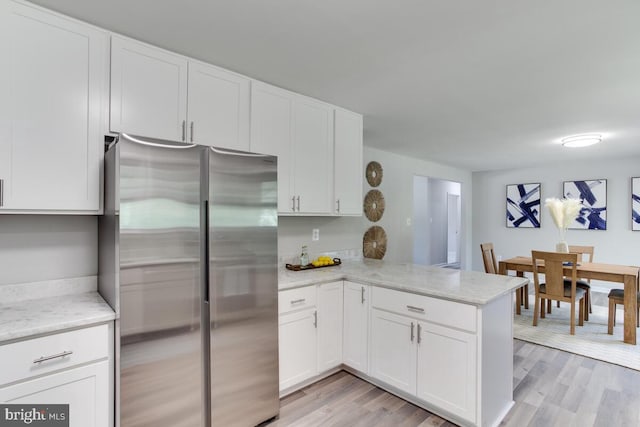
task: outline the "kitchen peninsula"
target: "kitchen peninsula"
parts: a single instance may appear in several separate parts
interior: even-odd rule
[[[361,261],[344,261],[341,266],[297,272],[281,269],[279,276],[280,350],[280,387],[282,396],[342,369],[346,370],[378,386],[461,425],[474,426],[497,426],[513,404],[512,384],[513,380],[513,292],[527,283],[527,279],[409,264],[396,264],[383,261],[365,259]]]

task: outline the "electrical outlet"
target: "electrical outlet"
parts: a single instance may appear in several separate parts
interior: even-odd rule
[[[312,241],[319,241],[319,229],[312,229]]]

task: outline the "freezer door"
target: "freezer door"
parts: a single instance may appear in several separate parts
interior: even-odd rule
[[[135,426],[204,426],[205,411],[204,402],[206,377],[204,373],[201,319],[200,204],[200,159],[201,147],[121,136],[118,143],[119,157],[118,185],[119,199],[115,214],[119,222],[120,310],[120,370],[120,425],[124,427]]]
[[[211,148],[209,155],[209,268],[211,388],[211,426],[252,426],[278,415],[279,410],[278,365],[277,278],[277,165],[274,157]]]

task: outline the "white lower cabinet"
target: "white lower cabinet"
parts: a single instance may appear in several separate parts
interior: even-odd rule
[[[430,402],[448,411],[471,421],[475,420],[476,402],[476,382],[477,372],[476,363],[477,359],[476,352],[477,345],[475,334],[465,332],[433,324],[420,322],[420,340],[417,353],[417,398]]]
[[[323,372],[336,367],[342,363],[343,357],[343,342],[342,338],[343,322],[343,285],[342,281],[319,285],[317,290],[318,302],[318,372]]]
[[[0,380],[0,402],[19,404],[69,404],[69,426],[74,427],[109,427],[113,420],[113,397],[111,389],[113,378],[113,372],[110,368],[110,351],[109,340],[113,340],[113,331],[106,324],[17,342],[0,346],[0,359],[4,364]]]
[[[370,286],[346,281],[344,281],[344,288],[343,331],[342,335],[343,343],[343,363],[348,366],[368,375],[368,347]]]
[[[478,371],[477,360],[476,318],[477,310],[474,306],[382,288],[374,288],[372,297],[371,356],[371,376],[451,414],[460,419],[474,423],[476,418],[476,388]]]
[[[295,388],[317,375],[344,364],[375,383],[462,426],[497,426],[513,405],[512,295],[507,293],[486,304],[479,306],[345,281],[284,291],[280,292],[280,390]]]
[[[109,399],[108,390],[109,376],[108,361],[97,363],[49,375],[3,388],[0,388],[0,401],[13,404],[69,404],[69,427],[109,427]]]
[[[416,394],[416,363],[417,357],[415,341],[417,321],[409,318],[373,308],[371,316],[372,321],[371,334],[371,376],[410,394]]]
[[[282,291],[279,294],[279,311],[280,391],[285,390],[306,380],[318,374],[340,366],[342,362],[342,333],[343,285],[342,281],[323,284]]]
[[[279,321],[279,341],[280,355],[279,359],[280,365],[279,376],[280,390],[286,389],[311,377],[316,374],[317,364],[317,345],[316,322],[317,311],[313,308],[290,313],[281,314]]]

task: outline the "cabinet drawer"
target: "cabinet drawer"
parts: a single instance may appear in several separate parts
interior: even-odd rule
[[[372,305],[377,308],[410,316],[439,324],[473,332],[476,332],[476,306],[399,291],[392,290],[384,288],[374,287],[372,290]]]
[[[279,313],[284,313],[298,310],[310,307],[314,307],[316,304],[316,285],[294,289],[282,291],[279,292]]]
[[[0,346],[0,358],[3,366],[0,372],[0,385],[20,381],[27,378],[70,367],[91,361],[108,358],[109,354],[108,347],[108,325],[105,324],[88,328],[22,341]]]

